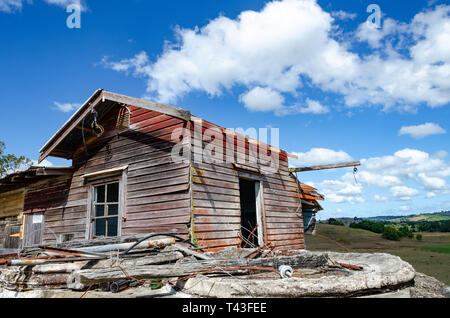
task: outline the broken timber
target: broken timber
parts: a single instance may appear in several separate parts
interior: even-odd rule
[[[340,168],[361,166],[361,162],[349,162],[351,163],[346,163],[327,165],[323,165],[307,167],[292,168],[291,167],[290,172],[299,172],[312,171],[323,170]]]
[[[317,267],[326,265],[328,261],[328,257],[326,254],[316,255],[308,253],[303,254],[294,256],[282,256],[269,258],[251,259],[237,259],[221,260],[217,259],[209,260],[180,262],[175,264],[141,266],[138,268],[121,268],[119,267],[107,269],[93,269],[79,270],[72,273],[67,282],[69,288],[76,290],[84,290],[94,284],[121,280],[134,279],[150,279],[159,278],[182,277],[194,275],[199,275],[203,273],[213,274],[222,273],[226,270],[227,274],[249,274],[248,268],[267,268],[276,269],[281,265],[288,265],[294,268]]]

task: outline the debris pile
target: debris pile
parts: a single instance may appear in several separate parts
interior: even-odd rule
[[[103,238],[95,240],[66,242],[57,246],[40,246],[22,249],[18,254],[0,255],[0,297],[21,297],[27,294],[69,297],[140,297],[154,297],[159,292],[182,297],[215,297],[222,298],[245,297],[352,297],[381,294],[398,290],[412,294],[407,290],[413,286],[416,273],[412,266],[396,256],[385,254],[334,253],[314,252],[299,250],[279,251],[270,246],[233,247],[217,252],[207,252],[190,242],[171,234],[154,234],[142,237]]]
[[[224,277],[284,279],[301,278],[311,275],[318,275],[326,271],[336,271],[361,270],[357,267],[331,261],[326,253],[316,254],[302,250],[285,252],[275,251],[269,246],[261,248],[229,248],[220,252],[207,252],[175,236],[154,234],[140,239],[131,237],[131,241],[113,242],[106,240],[70,243],[72,247],[41,246],[23,249],[19,254],[0,255],[0,287],[13,291],[69,289],[82,292],[98,290],[118,293],[126,289],[144,285],[155,289],[168,284],[181,289],[188,280],[195,277]],[[78,246],[75,250],[72,246]]]

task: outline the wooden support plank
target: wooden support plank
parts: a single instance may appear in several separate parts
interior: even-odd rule
[[[119,268],[89,269],[74,271],[68,281],[68,287],[76,290],[85,289],[90,285],[105,282],[129,279],[129,276],[139,279],[164,278],[173,277],[181,277],[204,271],[211,273],[223,273],[223,268],[256,267],[267,267],[277,269],[281,265],[288,265],[294,268],[299,268],[318,267],[327,264],[329,257],[325,254],[320,255],[308,254],[302,254],[294,256],[281,256],[277,257],[253,259],[239,258],[233,258],[226,261],[222,259],[213,259],[189,262],[182,262],[177,264],[157,265],[141,266],[134,268],[127,268],[125,271]],[[227,270],[228,273],[238,273],[244,271],[237,269],[235,270]]]
[[[292,172],[299,172],[312,171],[323,170],[340,168],[349,167],[354,167],[359,166],[362,164],[359,162],[350,162],[348,163],[335,164],[325,165],[314,166],[308,167],[290,168],[289,171]]]
[[[191,115],[189,111],[176,107],[161,104],[144,100],[126,96],[110,92],[103,91],[103,97],[108,100],[127,105],[130,105],[138,107],[147,109],[152,111],[156,111],[160,113],[165,114],[185,120],[189,121],[191,119]]]

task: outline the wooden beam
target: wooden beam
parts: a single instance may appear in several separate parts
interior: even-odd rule
[[[35,176],[55,176],[72,175],[74,171],[75,170],[71,167],[37,167],[36,169]]]
[[[178,244],[175,244],[175,248],[182,252],[183,252],[191,256],[193,256],[199,259],[204,260],[209,260],[212,258],[210,257],[195,251],[189,249]]]
[[[308,254],[302,254],[293,256],[281,256],[268,258],[248,259],[232,258],[228,260],[220,259],[214,259],[194,261],[189,261],[172,264],[137,266],[130,267],[126,269],[114,268],[85,269],[73,271],[67,280],[67,287],[77,290],[83,290],[91,285],[106,282],[130,279],[130,276],[139,279],[148,279],[161,278],[166,279],[172,277],[181,277],[204,272],[204,274],[211,274],[215,273],[224,274],[224,272],[229,274],[248,273],[249,271],[258,272],[259,269],[246,269],[246,267],[267,267],[277,270],[280,264],[288,265],[294,268],[307,268],[323,266],[328,263],[328,256],[325,254],[320,255]]]
[[[94,94],[74,116],[60,129],[57,133],[44,147],[41,151],[41,155],[38,160],[38,163],[40,163],[54,151],[57,147],[70,133],[74,129],[82,122],[83,118],[87,116],[93,108],[103,101],[103,95],[101,90],[94,92]]]
[[[348,167],[354,167],[359,166],[362,164],[359,162],[348,162],[350,163],[345,163],[328,165],[324,165],[307,167],[292,168],[291,167],[290,172],[297,172],[314,171],[332,169]]]
[[[121,174],[124,170],[128,169],[128,165],[124,165],[126,166],[123,166],[106,170],[104,170],[96,172],[83,175],[82,176],[83,179],[87,179],[97,177],[106,175],[110,175]]]
[[[168,115],[188,121],[191,119],[191,113],[188,111],[177,107],[165,105],[157,103],[135,98],[122,95],[105,91],[103,91],[102,96],[107,100],[126,105],[129,105],[157,112]]]
[[[87,134],[88,132],[95,135],[97,132],[90,128],[86,127],[83,128],[82,125],[77,125],[79,126],[74,127],[79,130],[84,130]]]
[[[58,151],[54,150],[55,151],[52,151],[50,155],[54,157],[56,157],[67,158],[71,156],[72,155],[68,152],[66,152],[59,150]]]

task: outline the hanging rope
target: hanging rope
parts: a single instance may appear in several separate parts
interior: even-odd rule
[[[353,174],[354,178],[356,184],[359,184],[356,178],[356,175],[358,171],[358,168],[355,166],[353,170]]]
[[[97,111],[93,109],[91,112],[94,116],[94,119],[91,125],[92,130],[93,128],[94,133],[98,138],[102,136],[103,135],[105,130],[104,129],[101,125],[98,124],[97,119],[98,115]]]

